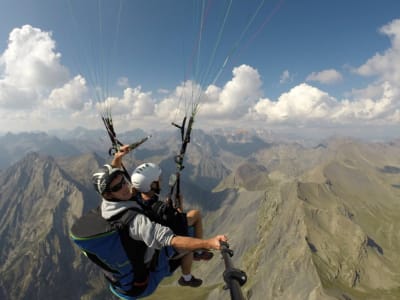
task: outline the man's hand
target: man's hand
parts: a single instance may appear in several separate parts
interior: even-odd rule
[[[120,147],[119,150],[115,155],[116,157],[118,157],[116,156],[121,157],[129,153],[130,152],[130,148],[129,145],[124,145]]]
[[[221,249],[220,241],[225,242],[227,242],[228,238],[224,235],[218,235],[208,240],[208,242],[210,245],[209,247],[210,249],[219,250]]]
[[[114,154],[114,157],[112,162],[111,165],[116,168],[121,168],[122,166],[122,160],[123,156],[124,156],[130,152],[130,148],[129,145],[124,145],[119,148],[119,151]]]

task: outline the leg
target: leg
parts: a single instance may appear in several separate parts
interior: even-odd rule
[[[181,265],[182,275],[178,282],[180,285],[184,286],[197,287],[201,285],[202,284],[202,280],[194,277],[191,273],[191,269],[193,260],[193,253],[191,252],[181,258]]]
[[[187,215],[187,219],[189,227],[190,226],[194,226],[194,237],[197,238],[203,238],[203,233],[202,218],[201,214],[199,210],[191,210],[185,215]],[[199,249],[194,252],[194,260],[198,261],[199,260],[209,260],[213,257],[213,253],[210,253],[212,252],[201,249]]]
[[[199,238],[203,238],[203,232],[202,219],[201,214],[199,210],[189,210],[191,211],[187,212],[187,217],[188,225],[190,226],[194,226],[195,232],[195,236],[193,237]]]
[[[182,274],[185,275],[189,275],[191,274],[191,270],[193,259],[193,253],[191,252],[181,258],[181,266]]]

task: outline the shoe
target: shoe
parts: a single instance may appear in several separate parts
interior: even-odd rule
[[[182,286],[199,287],[202,283],[203,281],[201,279],[195,278],[192,274],[192,276],[191,280],[187,281],[185,281],[182,275],[178,281],[178,283]]]
[[[205,260],[207,261],[213,258],[214,254],[213,253],[209,251],[204,251],[203,249],[203,251],[199,253],[200,252],[194,252],[193,255],[193,259],[196,261]]]

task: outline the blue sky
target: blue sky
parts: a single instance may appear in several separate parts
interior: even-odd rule
[[[4,131],[44,130],[73,127],[80,125],[92,128],[101,127],[99,114],[105,102],[111,108],[117,128],[163,129],[191,109],[190,102],[200,103],[197,127],[207,129],[218,127],[265,128],[275,130],[320,132],[320,135],[365,132],[397,136],[400,110],[400,0],[355,0],[351,1],[293,0],[198,0],[140,1],[64,0],[54,1],[2,0],[0,15],[0,124]]]

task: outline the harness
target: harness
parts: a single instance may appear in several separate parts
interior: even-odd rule
[[[148,246],[142,241],[138,241],[129,237],[129,224],[138,213],[143,213],[142,209],[138,207],[130,208],[108,220],[102,218],[100,209],[99,207],[90,211],[75,222],[71,229],[70,234],[72,240],[88,258],[102,269],[105,277],[112,285],[125,294],[131,296],[136,296],[142,293],[146,289],[148,281],[150,268],[144,262],[144,256]]]
[[[148,247],[144,242],[132,239],[129,235],[129,225],[138,213],[144,214],[152,221],[168,227],[177,235],[188,235],[188,228],[186,214],[180,212],[162,201],[156,200],[150,206],[146,206],[139,201],[135,201],[136,205],[114,216],[110,219],[104,219],[101,215],[101,211],[100,207],[91,210],[76,221],[72,227],[70,232],[70,236],[73,241],[90,260],[100,267],[107,281],[122,294],[129,296],[138,296],[146,289],[149,278],[149,272],[155,268],[159,252],[157,250],[149,264],[144,264],[145,253]],[[180,264],[180,260],[170,261],[170,269],[172,273]]]

